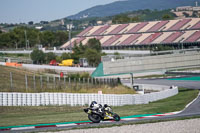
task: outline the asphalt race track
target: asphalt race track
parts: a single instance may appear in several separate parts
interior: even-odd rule
[[[183,80],[176,80],[160,79],[136,79],[135,78],[134,83],[139,84],[149,84],[162,85],[166,85],[170,86],[174,85],[175,86],[187,88],[192,89],[200,89],[200,81]]]
[[[133,123],[156,120],[165,120],[177,118],[189,117],[196,116],[200,116],[200,95],[198,95],[198,96],[194,101],[187,105],[187,107],[183,110],[179,112],[172,115],[161,115],[157,117],[149,117],[147,118],[143,117],[140,119],[132,119],[124,121],[114,122],[105,122],[97,124],[89,123],[75,125],[58,127],[47,127],[31,129],[20,130],[16,130],[4,131],[5,132],[25,132],[42,131],[61,130],[69,129],[73,128],[92,127],[97,127],[101,125],[109,125],[127,123]],[[176,80],[158,79],[145,79],[147,80],[142,79],[138,80],[134,80],[134,83],[139,84],[153,84],[162,85],[166,85],[173,86],[171,85],[182,87],[193,89],[200,89],[200,81],[182,81]],[[128,81],[122,81],[125,82],[130,82]]]

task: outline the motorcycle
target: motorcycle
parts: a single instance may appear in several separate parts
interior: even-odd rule
[[[106,108],[104,104],[104,107],[101,107],[101,104],[100,107],[95,109],[93,108],[88,108],[84,109],[84,112],[88,114],[88,119],[94,123],[99,123],[101,121],[112,120],[116,121],[120,121],[120,116],[117,114],[113,112],[112,113],[112,108],[110,106],[106,106]]]

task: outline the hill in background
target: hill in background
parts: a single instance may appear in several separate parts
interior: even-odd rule
[[[196,1],[197,0],[142,0],[128,0],[124,1],[119,1],[104,5],[101,5],[90,8],[80,12],[77,14],[68,17],[66,18],[73,19],[79,19],[91,17],[99,17],[110,16],[126,12],[134,11],[139,10],[147,9],[154,10],[154,9],[161,10],[173,8],[175,8],[179,6],[194,6]]]

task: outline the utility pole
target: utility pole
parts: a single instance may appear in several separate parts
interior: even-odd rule
[[[26,30],[24,31],[25,33],[25,46],[27,50],[27,37]]]
[[[71,38],[71,35],[72,23],[68,24],[67,25],[67,29],[69,32],[69,36],[70,48],[70,53],[72,53]]]

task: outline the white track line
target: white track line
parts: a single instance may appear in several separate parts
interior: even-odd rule
[[[72,126],[76,125],[78,124],[73,123],[71,124],[59,124],[55,126],[60,127]]]
[[[15,128],[11,128],[11,130],[22,130],[31,129],[35,129],[35,126],[30,126],[32,127],[21,127]]]

